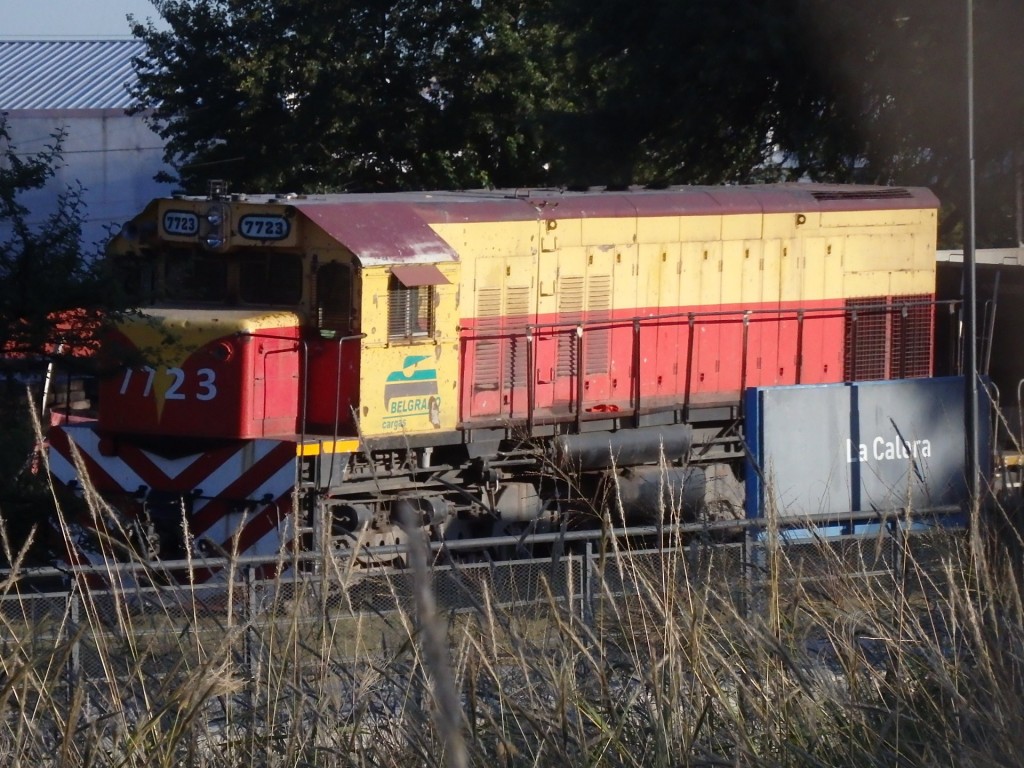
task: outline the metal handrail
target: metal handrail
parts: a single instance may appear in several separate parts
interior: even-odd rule
[[[619,416],[632,416],[635,425],[639,423],[642,406],[640,388],[639,351],[641,330],[653,324],[676,320],[687,329],[687,360],[681,406],[684,412],[690,407],[693,382],[692,362],[696,327],[703,321],[720,319],[743,324],[743,352],[741,356],[741,392],[747,385],[747,354],[750,324],[759,318],[768,317],[795,321],[797,325],[797,342],[794,383],[802,384],[804,371],[803,348],[806,322],[825,316],[853,318],[850,366],[856,372],[856,340],[858,315],[882,312],[889,314],[900,312],[905,325],[909,310],[922,307],[937,308],[947,305],[951,313],[961,304],[961,300],[897,300],[890,302],[849,306],[809,307],[692,311],[643,315],[614,319],[553,321],[540,323],[526,323],[514,329],[507,328],[492,330],[463,329],[460,338],[460,368],[464,369],[469,345],[478,343],[524,340],[527,346],[526,412],[525,419],[529,434],[533,434],[537,398],[535,376],[537,338],[553,335],[574,345],[576,370],[569,375],[575,379],[574,393],[575,407],[570,406],[570,413],[577,431],[581,429],[584,373],[584,336],[589,332],[633,328],[633,345],[629,390],[631,410],[622,412]],[[901,336],[904,354],[900,358],[899,378],[906,377],[905,356],[908,337],[905,326]]]

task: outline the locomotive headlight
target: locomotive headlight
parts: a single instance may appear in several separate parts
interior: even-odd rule
[[[224,207],[220,205],[211,205],[206,211],[205,218],[209,225],[214,228],[220,227],[224,222],[226,217]]]
[[[203,240],[204,245],[209,249],[218,249],[224,245],[226,241],[225,227],[227,219],[226,213],[223,207],[218,205],[214,205],[207,209],[204,217],[206,223]]]

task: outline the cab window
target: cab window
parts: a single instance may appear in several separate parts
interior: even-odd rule
[[[166,253],[164,267],[164,292],[167,299],[177,301],[211,303],[224,303],[227,299],[227,286],[228,264],[222,256],[192,251],[179,251],[171,250]]]
[[[351,268],[347,265],[336,262],[329,262],[320,266],[316,273],[316,301],[318,322],[321,330],[347,332],[351,330],[352,299],[352,279]]]
[[[302,258],[296,254],[268,252],[253,252],[240,255],[239,261],[239,298],[242,303],[253,304],[294,305],[300,303],[302,296]]]
[[[414,338],[431,336],[433,332],[433,286],[429,285],[406,286],[395,277],[391,275],[388,288],[389,312],[388,334],[390,339]]]
[[[104,263],[104,267],[112,276],[113,282],[120,294],[120,299],[129,305],[142,306],[153,302],[157,294],[156,269],[152,254],[148,252],[141,256],[133,254],[119,255]]]

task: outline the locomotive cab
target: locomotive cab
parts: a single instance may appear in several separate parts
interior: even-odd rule
[[[283,215],[261,216],[261,223],[279,222],[277,240],[266,241],[237,237],[228,206],[180,200],[160,201],[130,223],[113,243],[109,255],[129,295],[134,297],[141,310],[120,320],[105,338],[104,356],[111,363],[100,385],[99,429],[106,434],[197,440],[250,438],[294,434],[301,381],[299,360],[308,310],[308,258],[289,241],[287,219]]]
[[[345,220],[273,200],[172,199],[156,201],[115,239],[109,253],[125,287],[143,309],[121,320],[107,337],[105,356],[114,363],[101,385],[99,430],[108,434],[191,439],[244,439],[319,434],[337,437],[407,435],[454,429],[456,418],[458,261],[442,247],[424,258],[404,255],[401,241],[379,245],[358,241],[359,211],[347,211]]]

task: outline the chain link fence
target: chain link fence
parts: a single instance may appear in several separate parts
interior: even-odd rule
[[[367,673],[380,684],[372,701],[387,710],[401,705],[385,699],[408,695],[407,687],[388,680],[398,665],[416,663],[423,594],[428,594],[453,643],[466,641],[460,629],[475,621],[486,643],[487,627],[502,624],[520,642],[536,649],[565,637],[548,631],[552,617],[579,625],[582,637],[631,611],[658,616],[667,605],[697,591],[713,596],[715,605],[738,616],[768,611],[768,594],[786,594],[788,584],[827,591],[834,582],[870,581],[883,589],[934,589],[950,553],[963,549],[965,537],[961,530],[894,519],[827,538],[816,536],[811,528],[771,534],[749,522],[732,530],[689,527],[547,535],[515,542],[543,555],[501,561],[488,556],[510,542],[497,541],[465,551],[441,551],[430,571],[358,568],[346,552],[292,557],[276,578],[256,578],[275,563],[248,560],[204,562],[214,575],[203,583],[180,583],[182,563],[156,570],[145,565],[125,565],[89,571],[30,571],[10,576],[0,603],[0,650],[11,672],[13,659],[24,659],[21,674],[36,676],[30,689],[69,703],[93,722],[150,713],[161,692],[174,692],[175,701],[160,716],[171,717],[189,691],[223,691],[203,697],[202,719],[229,730],[235,709],[284,713],[281,700],[310,697],[333,700],[336,711],[354,712],[365,706]],[[47,714],[66,709],[42,706],[33,727],[45,729]],[[7,686],[17,693],[17,680]]]

